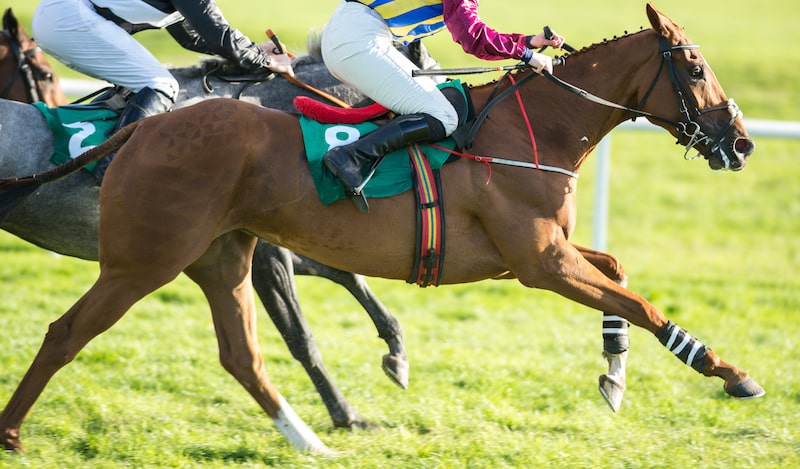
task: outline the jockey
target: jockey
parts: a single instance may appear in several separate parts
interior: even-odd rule
[[[325,63],[334,76],[357,88],[370,98],[399,115],[387,124],[357,141],[331,149],[324,157],[324,164],[340,180],[358,208],[365,213],[369,210],[363,196],[355,190],[363,182],[362,169],[391,151],[416,142],[440,140],[454,132],[458,124],[458,116],[455,108],[437,88],[434,80],[429,77],[411,77],[417,67],[393,48],[393,41],[409,43],[446,29],[466,52],[485,60],[516,59],[528,63],[537,72],[544,70],[552,72],[552,59],[532,49],[547,46],[561,48],[565,39],[557,34],[548,40],[543,33],[532,35],[499,33],[485,25],[477,15],[478,0],[344,0],[337,6],[322,36],[322,52]]]
[[[121,114],[117,129],[145,117],[171,110],[178,96],[179,85],[168,69],[130,35],[146,29],[166,29],[181,46],[192,51],[221,56],[247,71],[269,70],[288,73],[292,72],[290,59],[285,55],[271,56],[240,32],[230,26],[213,0],[41,0],[34,13],[31,29],[40,47],[62,63],[82,73],[128,89],[133,92]],[[101,179],[107,165],[100,164],[94,174]]]

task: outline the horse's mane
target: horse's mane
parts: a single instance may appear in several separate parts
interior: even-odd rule
[[[572,58],[578,58],[591,53],[610,43],[614,43],[652,30],[653,29],[641,27],[638,31],[631,33],[624,31],[622,36],[618,36],[614,35],[611,39],[603,38],[602,41],[590,44],[574,51],[558,55],[554,57],[566,60]],[[503,80],[501,76],[490,81],[477,84],[469,84],[468,86],[470,89],[483,86],[495,86]],[[530,70],[515,70],[509,73],[515,75],[527,73]]]
[[[582,54],[589,53],[604,45],[641,34],[649,30],[642,27],[638,31],[631,33],[624,31],[622,36],[614,36],[610,39],[604,37],[601,42],[597,42],[587,46],[585,46],[580,49],[573,52],[557,56],[557,57],[565,59],[572,57],[581,56]]]

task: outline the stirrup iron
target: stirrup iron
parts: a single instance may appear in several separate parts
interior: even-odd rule
[[[350,195],[351,199],[361,213],[369,213],[369,206],[366,198],[363,193],[365,187],[374,176],[379,165],[384,160],[385,156],[383,156],[373,161],[367,174],[364,178],[359,186],[355,187]]]

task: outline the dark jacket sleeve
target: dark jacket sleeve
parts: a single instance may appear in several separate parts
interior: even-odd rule
[[[185,20],[170,26],[166,29],[180,45],[187,49],[201,53],[218,55],[235,63],[246,70],[255,70],[269,66],[269,56],[254,43],[239,31],[231,27],[216,4],[213,0],[173,0],[174,7],[184,16]]]

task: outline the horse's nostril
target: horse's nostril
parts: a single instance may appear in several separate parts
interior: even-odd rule
[[[737,153],[746,157],[750,155],[754,151],[755,145],[750,139],[742,138],[737,138],[734,143],[734,149]]]

